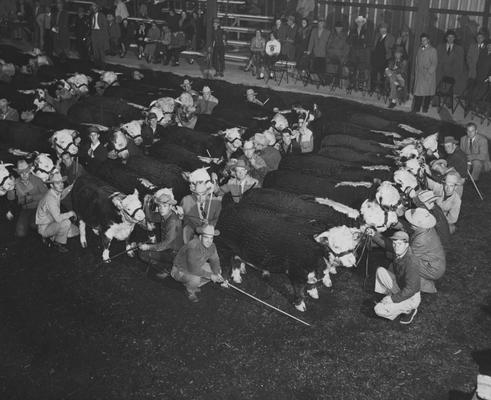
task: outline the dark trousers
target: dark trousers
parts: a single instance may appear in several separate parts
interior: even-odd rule
[[[177,253],[173,250],[170,249],[162,251],[156,251],[150,250],[144,251],[138,250],[138,256],[143,262],[151,265],[155,270],[162,271],[170,272],[172,267],[175,256]]]
[[[175,63],[179,63],[179,60],[181,52],[185,50],[185,47],[180,47],[178,48],[169,48],[168,52],[169,58],[169,59],[173,59],[174,64]]]
[[[213,48],[213,53],[212,64],[215,69],[217,73],[223,73],[224,69],[225,61],[225,47],[221,46],[217,46]]]
[[[75,46],[76,46],[76,49],[79,54],[81,59],[87,59],[88,57],[88,53],[87,42],[85,41],[81,38],[77,38]]]
[[[371,88],[373,92],[377,87],[377,83],[380,89],[383,87],[385,81],[384,76],[385,78],[385,72],[386,66],[385,64],[381,65],[372,65],[370,78],[371,80]]]
[[[93,30],[91,34],[92,48],[93,55],[94,61],[98,66],[103,67],[105,63],[105,49],[106,51],[105,44],[104,36],[101,31]]]
[[[414,96],[413,104],[413,108],[412,110],[413,112],[417,112],[421,111],[421,106],[424,113],[428,112],[431,100],[433,96]]]
[[[314,57],[313,62],[313,71],[318,77],[320,82],[323,86],[326,82],[326,58],[324,57]]]
[[[29,228],[36,229],[35,219],[36,213],[36,209],[22,209],[19,213],[16,223],[15,234],[16,237],[23,237],[28,236]]]

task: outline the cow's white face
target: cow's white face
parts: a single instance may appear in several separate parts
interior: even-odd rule
[[[374,228],[379,232],[384,232],[398,221],[397,215],[395,211],[390,211],[384,210],[376,201],[366,200],[361,207],[360,211],[366,224],[370,227]]]
[[[126,136],[119,130],[113,133],[112,142],[113,146],[118,158],[120,158],[125,161],[129,158],[128,144],[128,140]]]
[[[91,78],[83,74],[76,74],[67,79],[67,81],[71,88],[71,91],[75,94],[80,94],[84,95],[89,93],[89,84],[91,80]]]
[[[9,170],[7,168],[8,166],[12,166],[12,164],[6,164],[0,163],[0,196],[4,196],[7,192],[13,190],[15,186],[15,181]]]
[[[403,192],[406,192],[409,188],[414,189],[418,186],[417,178],[410,172],[405,169],[401,168],[394,172],[394,182],[395,182],[400,185]]]
[[[140,120],[134,120],[122,125],[120,128],[122,132],[126,134],[127,137],[133,140],[135,144],[139,146],[142,144],[143,140],[141,132],[142,121]]]
[[[200,195],[204,195],[208,194],[213,191],[214,185],[212,181],[210,176],[205,168],[200,168],[188,174],[183,174],[184,178],[190,182],[190,190],[194,193]]]
[[[277,113],[273,118],[271,121],[271,127],[272,127],[278,131],[281,132],[289,126],[288,122],[284,115]]]
[[[49,155],[44,153],[40,153],[35,159],[33,163],[33,168],[32,173],[38,177],[44,182],[49,178],[50,173],[56,169],[55,165],[53,161]]]
[[[116,207],[120,210],[120,214],[122,215],[123,221],[127,221],[133,223],[137,223],[143,221],[145,217],[142,204],[138,196],[138,191],[135,189],[134,193],[127,195],[117,194],[112,200]]]
[[[408,160],[405,164],[406,169],[414,175],[417,176],[421,168],[421,165],[419,159],[415,158]]]
[[[352,267],[356,265],[356,254],[355,256],[356,241],[351,229],[343,225],[344,226],[335,227],[318,235],[314,236],[315,240],[327,248],[329,255],[329,262],[333,265],[337,265],[347,267]]]
[[[156,113],[158,120],[159,124],[165,127],[172,123],[174,113],[175,109],[175,100],[170,97],[164,97],[155,101],[150,104],[151,109],[150,112],[155,112],[155,108],[156,109],[162,112],[162,116],[160,120],[159,115],[160,114]]]
[[[64,153],[68,153],[74,156],[78,154],[80,141],[79,134],[77,131],[69,129],[63,129],[55,132],[50,138],[52,146],[56,152],[59,157]]]
[[[424,148],[424,149],[428,150],[432,152],[436,152],[438,148],[438,132],[435,133],[423,139],[422,144]]]
[[[409,159],[419,158],[419,152],[415,144],[407,144],[403,149],[399,151],[399,158]]]
[[[394,208],[400,204],[401,198],[398,190],[393,186],[391,182],[385,181],[378,187],[375,197],[378,203],[384,208],[391,209],[396,209]]]

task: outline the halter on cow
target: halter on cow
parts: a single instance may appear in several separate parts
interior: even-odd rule
[[[49,154],[43,153],[38,154],[34,160],[33,165],[32,173],[38,177],[44,182],[47,181],[50,175],[56,168],[56,166],[52,160]]]
[[[14,178],[11,173],[7,167],[9,167],[13,165],[14,164],[5,164],[1,162],[0,163],[0,196],[4,196],[7,192],[13,190],[15,186],[15,182]]]
[[[59,157],[66,153],[67,153],[73,156],[77,155],[79,150],[80,138],[79,134],[77,131],[69,129],[63,129],[58,131],[57,131],[51,136],[50,141],[58,156]]]

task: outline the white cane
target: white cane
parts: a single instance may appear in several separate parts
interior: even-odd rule
[[[478,187],[469,170],[470,169],[467,169],[467,173],[478,195],[481,200],[483,201],[484,199]]]

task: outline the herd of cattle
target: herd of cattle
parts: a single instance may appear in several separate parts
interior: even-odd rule
[[[238,126],[244,140],[270,127],[272,118],[280,109],[290,125],[298,120],[298,105],[304,110],[314,110],[314,103],[320,112],[308,127],[314,134],[314,152],[307,154],[284,154],[278,169],[267,174],[261,188],[248,191],[239,203],[224,203],[217,225],[222,234],[216,240],[223,266],[229,266],[232,278],[240,283],[244,262],[271,273],[286,273],[292,282],[296,308],[305,312],[305,293],[318,298],[317,284],[331,285],[330,274],[335,273],[338,266],[355,267],[368,227],[384,232],[397,220],[398,209],[405,203],[405,189],[418,187],[425,156],[435,157],[438,153],[438,132],[459,137],[465,132],[458,126],[405,113],[382,110],[343,100],[258,88],[258,97],[270,98],[264,107],[247,105],[244,87],[222,81],[194,82],[197,88],[202,84],[210,85],[220,102],[210,115],[200,115],[193,130],[175,123],[175,114],[182,105],[174,100],[181,92],[179,77],[169,73],[146,71],[143,79],[135,80],[131,70],[116,66],[104,91],[94,89],[95,83],[108,74],[103,71],[93,71],[81,63],[69,62],[63,66],[47,65],[39,68],[37,75],[23,76],[17,73],[10,82],[0,84],[0,91],[8,94],[12,104],[24,116],[25,122],[0,121],[0,196],[12,188],[14,173],[11,167],[19,156],[31,158],[36,176],[46,180],[55,167],[55,159],[66,151],[76,156],[88,139],[89,128],[95,125],[101,130],[101,141],[117,154],[116,159],[108,159],[98,168],[89,169],[90,174],[78,179],[71,193],[73,206],[80,222],[82,246],[87,246],[85,224],[98,231],[104,242],[104,259],[109,259],[109,246],[112,239],[129,241],[135,226],[149,230],[142,207],[142,197],[164,187],[172,189],[177,202],[190,192],[186,173],[205,166],[220,176],[222,159],[227,157],[223,133]],[[81,97],[63,114],[46,110],[42,93],[60,79]],[[149,110],[156,114],[165,131],[145,154],[139,145],[141,121]],[[4,47],[2,53],[6,61],[22,65],[26,56],[11,48]],[[9,207],[3,195],[2,206]]]

